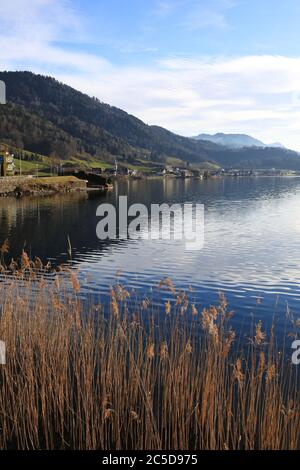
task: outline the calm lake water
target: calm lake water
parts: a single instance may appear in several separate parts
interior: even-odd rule
[[[104,303],[110,286],[116,281],[116,272],[121,270],[120,281],[141,296],[153,296],[159,281],[166,276],[170,277],[178,288],[192,290],[191,296],[199,308],[217,302],[219,290],[225,293],[231,307],[236,313],[235,323],[249,323],[254,315],[269,321],[275,315],[283,325],[287,305],[295,316],[299,316],[300,280],[300,178],[277,178],[267,177],[209,180],[203,181],[174,179],[118,182],[112,191],[105,195],[92,198],[82,194],[60,197],[44,198],[0,199],[0,242],[9,238],[13,257],[19,254],[24,246],[28,253],[57,262],[67,261],[67,235],[71,240],[73,251],[73,262],[79,267],[83,294],[88,291],[100,293]],[[205,204],[205,245],[201,251],[186,251],[184,241],[147,241],[143,240],[99,241],[96,236],[96,207],[103,202],[116,202],[119,195],[128,195],[128,203],[169,203],[196,202]],[[163,293],[158,300],[163,303],[167,294]]]

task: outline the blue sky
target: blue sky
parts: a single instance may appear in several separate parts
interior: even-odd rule
[[[287,146],[300,150],[300,52],[300,4],[299,0],[114,0],[29,0],[11,0],[0,7],[0,57],[1,69],[28,70],[52,75],[65,82],[104,101],[122,108],[151,124],[158,124],[183,135],[193,135],[203,132],[246,132],[267,142],[281,141]]]
[[[280,55],[292,55],[298,53],[299,38],[300,2],[296,0],[160,0],[125,0],[93,1],[77,1],[73,3],[87,23],[87,33],[90,43],[85,45],[86,50],[106,55],[109,60],[144,63],[161,56],[177,56],[190,57],[212,55],[248,55],[265,53]]]

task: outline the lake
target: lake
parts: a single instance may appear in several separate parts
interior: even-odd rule
[[[121,181],[116,183],[114,189],[105,195],[94,197],[81,194],[44,198],[0,199],[0,242],[9,238],[12,256],[17,256],[23,248],[32,256],[37,256],[59,263],[68,260],[68,235],[72,245],[72,262],[79,268],[82,296],[87,292],[100,293],[105,304],[110,286],[118,280],[130,289],[134,289],[140,298],[148,296],[163,304],[168,293],[157,293],[157,286],[160,280],[167,276],[173,280],[175,287],[188,290],[198,308],[217,302],[220,290],[225,293],[231,309],[235,311],[235,324],[251,323],[253,315],[268,321],[275,315],[282,326],[287,308],[297,317],[299,311],[300,283],[300,178],[259,177],[255,178],[232,178],[200,180],[192,179],[164,179]],[[205,204],[205,245],[201,251],[186,251],[184,241],[164,240],[155,241],[133,240],[99,241],[96,236],[96,209],[101,202],[115,203],[120,195],[127,195],[129,204],[137,202],[145,204],[149,207],[151,203],[170,203],[195,202]]]

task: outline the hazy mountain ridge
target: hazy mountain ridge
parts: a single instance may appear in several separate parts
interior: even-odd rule
[[[270,144],[269,143],[268,147],[277,148],[287,149],[286,148],[281,142],[274,142]]]
[[[248,147],[260,147],[258,148],[264,147],[279,148],[286,149],[280,142],[276,142],[269,144],[267,144],[249,135],[245,134],[229,134],[223,133],[209,134],[205,134],[203,133],[193,138],[196,140],[204,140],[212,142],[216,144],[222,145],[228,148],[234,149]]]
[[[300,169],[300,159],[298,153],[279,148],[271,149],[257,148],[229,149],[225,146],[206,140],[197,140],[177,135],[159,126],[150,126],[122,110],[104,103],[57,81],[53,78],[34,74],[30,72],[0,72],[0,79],[6,83],[8,104],[0,106],[0,140],[41,154],[52,155],[62,159],[77,156],[83,158],[90,156],[100,160],[112,161],[116,158],[126,161],[137,158],[142,158],[163,162],[169,157],[173,157],[200,165],[208,161],[227,167],[234,166],[263,168],[268,167]]]

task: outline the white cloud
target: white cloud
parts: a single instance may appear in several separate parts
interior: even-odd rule
[[[247,132],[267,142],[280,141],[286,145],[300,150],[300,57],[294,58],[268,55],[231,58],[197,58],[191,59],[165,58],[150,65],[116,65],[101,57],[62,47],[56,42],[84,36],[84,29],[78,15],[72,10],[70,2],[55,0],[33,0],[29,3],[24,0],[12,0],[6,4],[2,15],[5,19],[0,26],[0,58],[3,69],[28,69],[41,73],[53,74],[59,79],[104,101],[122,108],[151,124],[158,124],[184,135],[192,135],[202,132]]]
[[[71,52],[55,45],[60,42],[67,43],[73,42],[75,37],[79,43],[85,36],[84,28],[85,20],[83,15],[75,11],[70,0],[26,0],[10,0],[1,4],[0,41],[0,56],[2,68],[20,69],[39,68],[43,71],[48,71],[63,67],[76,67],[76,62],[88,66],[87,57],[80,53]],[[100,57],[99,61],[104,62]]]
[[[29,41],[51,41],[49,40],[58,41],[62,39],[66,40],[67,36],[71,33],[75,33],[80,34],[82,26],[83,17],[73,10],[71,0],[10,0],[1,4],[1,22],[0,27],[9,39],[15,37],[26,39]]]
[[[299,127],[300,123],[300,58],[294,58],[267,56],[248,56],[234,59],[195,60],[165,59],[149,67],[128,67],[112,66],[106,70],[96,67],[93,74],[88,77],[85,73],[76,75],[65,74],[60,77],[75,87],[97,96],[102,100],[118,106],[136,115],[148,123],[161,125],[184,135],[192,135],[202,132],[246,132],[268,142],[281,140],[285,145],[300,149]]]

